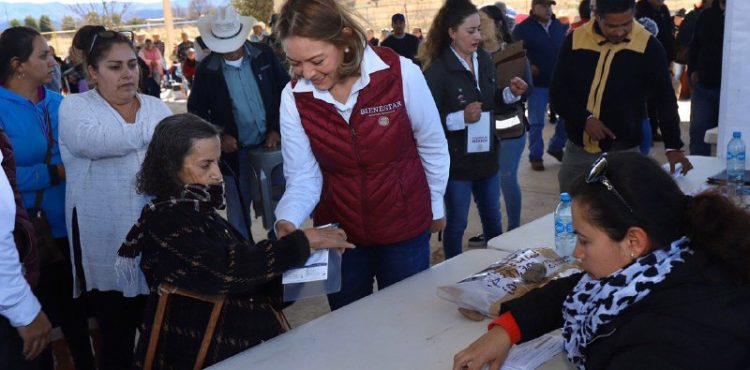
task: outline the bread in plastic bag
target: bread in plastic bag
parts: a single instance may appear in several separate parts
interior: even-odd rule
[[[468,318],[477,321],[487,317],[497,316],[502,303],[519,297],[532,289],[542,286],[553,279],[569,276],[580,271],[576,262],[572,258],[559,256],[554,250],[547,248],[533,248],[520,250],[494,263],[487,268],[454,284],[438,287],[437,295],[458,305],[461,313]]]

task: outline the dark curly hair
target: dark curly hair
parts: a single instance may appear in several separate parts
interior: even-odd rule
[[[437,59],[443,51],[446,48],[452,43],[449,34],[449,29],[455,29],[461,25],[467,17],[478,13],[476,6],[467,0],[447,0],[439,10],[433,21],[426,38],[419,48],[417,59],[421,61],[423,70],[427,70],[433,61]]]
[[[632,208],[632,214],[619,198],[600,183],[586,183],[584,175],[576,179],[570,192],[575,202],[586,208],[585,217],[588,222],[603,229],[610,238],[616,241],[624,240],[629,227],[640,227],[647,233],[654,249],[664,249],[683,236],[687,236],[691,242],[691,247],[705,256],[708,261],[725,267],[726,271],[740,282],[750,282],[750,231],[750,213],[737,206],[724,196],[715,192],[704,192],[694,197],[686,196],[668,174],[652,159],[637,153],[608,153],[606,175],[614,187]]]
[[[184,158],[189,154],[193,147],[194,140],[218,137],[221,132],[218,128],[199,117],[189,113],[172,115],[162,120],[156,127],[140,170],[137,175],[137,193],[153,196],[157,198],[165,198],[179,194],[184,185],[177,175],[183,165]]]

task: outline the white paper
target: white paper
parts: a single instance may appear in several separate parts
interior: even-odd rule
[[[528,342],[513,346],[500,370],[533,370],[545,363],[564,350],[564,340],[559,330],[547,334]]]
[[[491,132],[490,128],[491,116],[490,112],[482,112],[479,121],[467,125],[467,153],[481,153],[490,151],[490,144],[491,146],[490,138]]]
[[[498,130],[506,129],[520,124],[521,122],[518,116],[514,115],[515,116],[502,120],[495,120],[495,128]]]
[[[328,273],[329,249],[323,249],[317,251],[310,255],[304,266],[300,268],[290,269],[283,274],[282,281],[283,284],[291,284],[315,281],[326,280]]]

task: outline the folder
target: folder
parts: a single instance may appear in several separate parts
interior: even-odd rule
[[[494,55],[493,60],[496,70],[496,82],[498,89],[502,90],[509,85],[510,80],[514,77],[518,77],[523,78],[526,65],[526,53],[523,47],[523,41],[519,41],[506,46],[506,48],[498,52]]]

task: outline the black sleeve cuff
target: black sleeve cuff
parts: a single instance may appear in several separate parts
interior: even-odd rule
[[[286,244],[290,245],[290,249],[295,251],[294,255],[291,259],[293,266],[303,266],[309,257],[310,255],[310,247],[309,242],[303,231],[299,230],[295,230],[295,231],[285,236],[281,240]]]

